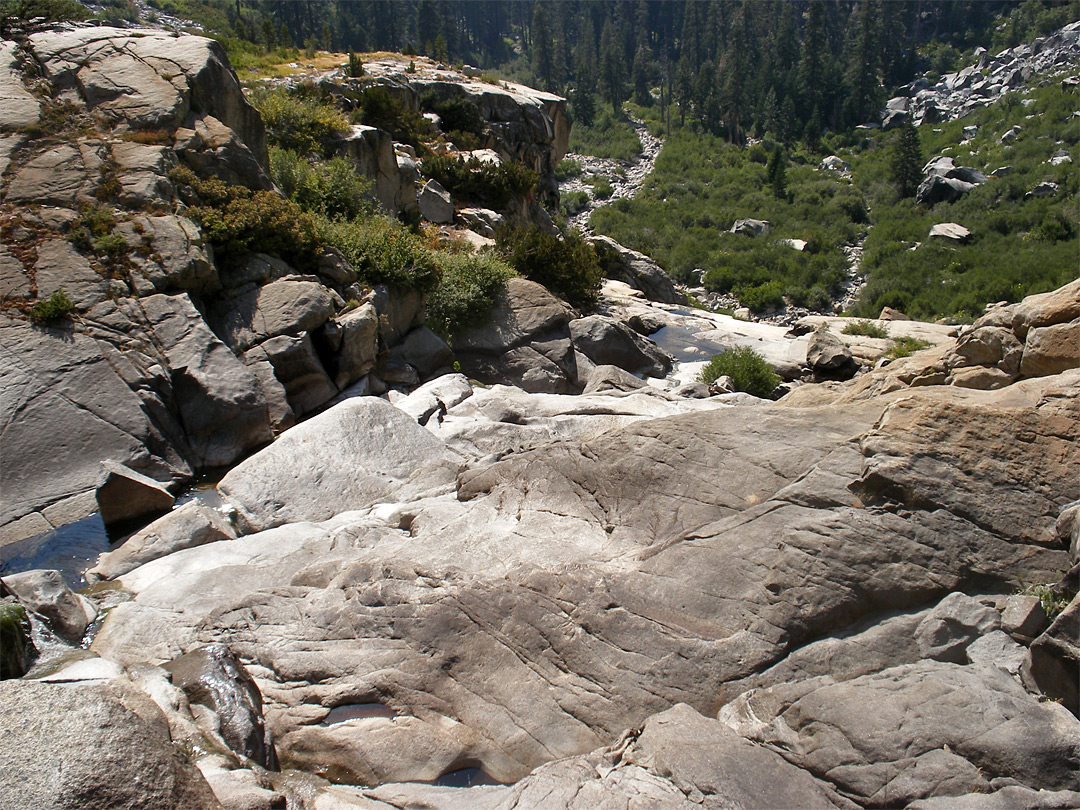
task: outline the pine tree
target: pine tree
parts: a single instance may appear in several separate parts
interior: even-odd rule
[[[923,162],[919,133],[910,121],[901,126],[897,139],[894,143],[891,165],[893,181],[901,198],[905,198],[914,196],[922,179],[922,173],[921,169]]]
[[[770,157],[767,166],[767,178],[775,197],[779,199],[786,199],[786,174],[785,161],[782,150],[778,145]]]
[[[848,49],[849,56],[845,79],[845,96],[844,119],[850,125],[866,123],[876,116],[879,99],[877,32],[876,25],[877,17],[875,8],[870,0],[863,0],[852,15]]]
[[[534,6],[530,32],[532,63],[533,73],[543,89],[549,90],[554,88],[553,64],[551,35],[548,20],[547,11],[543,2],[537,2]]]
[[[610,18],[604,24],[603,32],[601,38],[599,74],[600,87],[606,101],[612,105],[613,113],[618,114],[621,104],[626,98],[626,68],[620,38],[613,22]]]

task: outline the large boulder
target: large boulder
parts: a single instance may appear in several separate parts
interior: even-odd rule
[[[684,294],[676,290],[672,281],[665,271],[654,261],[643,254],[625,247],[606,236],[594,236],[589,240],[596,249],[607,277],[624,281],[632,287],[643,292],[648,299],[668,303],[686,303],[686,298]]]
[[[633,373],[638,373],[654,377],[663,377],[671,368],[673,360],[652,343],[623,324],[600,315],[593,315],[571,321],[569,325],[574,347],[596,365],[612,365]]]
[[[55,634],[71,643],[78,644],[82,639],[88,626],[97,615],[97,610],[88,599],[71,591],[60,572],[53,570],[33,570],[5,575],[4,583],[24,607],[46,620]]]
[[[941,202],[953,203],[976,186],[972,183],[966,182],[960,179],[948,177],[937,174],[930,174],[919,186],[916,192],[916,201],[920,204],[931,206]]]
[[[729,232],[733,234],[741,234],[753,237],[757,237],[767,235],[771,232],[771,224],[767,221],[748,218],[744,219],[739,219],[734,222]]]
[[[1027,333],[1020,365],[1020,373],[1026,377],[1042,376],[1059,373],[1066,370],[1080,367],[1080,318],[1067,323],[1061,323],[1043,327],[1030,328]]]
[[[242,294],[234,299],[218,299],[211,307],[209,318],[216,334],[235,351],[244,351],[270,338],[282,335],[295,336],[319,327],[334,313],[334,300],[330,291],[319,282],[286,278],[275,281]]]
[[[26,681],[0,682],[0,699],[4,707],[0,721],[0,805],[12,808],[38,808],[42,810],[137,807],[147,810],[220,810],[220,805],[198,770],[172,742],[166,717],[146,695],[118,681],[105,685],[68,686]]]
[[[828,781],[863,805],[904,804],[922,798],[987,792],[993,779],[1008,779],[1033,788],[1068,789],[1075,786],[1074,775],[1080,760],[1080,744],[1075,720],[1063,707],[1038,702],[1011,675],[996,667],[923,661],[838,683],[826,677],[746,694],[724,708],[719,717],[737,730],[763,742],[782,745],[789,761]]]
[[[1073,714],[1080,715],[1080,642],[1080,596],[1075,596],[1071,602],[1055,619],[1050,628],[1032,643],[1029,654],[1028,670],[1032,682],[1051,699],[1060,701]]]
[[[577,372],[569,326],[570,314],[568,307],[540,285],[522,278],[510,278],[499,293],[488,324],[467,329],[455,335],[454,350],[463,373],[485,383],[510,382],[533,392],[576,393],[578,389]]]
[[[286,432],[273,444],[233,468],[221,481],[217,488],[228,501],[237,506],[242,523],[251,530],[259,531],[288,522],[304,520],[320,521],[344,511],[366,508],[392,496],[397,499],[450,485],[454,480],[461,460],[438,440],[406,415],[382,400],[366,397],[347,400]]]

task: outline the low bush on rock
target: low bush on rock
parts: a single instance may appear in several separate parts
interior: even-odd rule
[[[589,197],[587,193],[582,191],[567,192],[561,196],[560,205],[560,211],[565,218],[579,213],[587,208],[589,203]]]
[[[338,157],[323,161],[311,161],[304,159],[294,151],[271,147],[270,154],[271,172],[275,181],[285,194],[306,212],[333,218],[342,217],[348,219],[372,213],[371,182],[357,174],[354,164],[344,158]]]
[[[904,336],[893,338],[893,344],[886,353],[886,357],[890,359],[897,359],[910,356],[916,352],[929,347],[931,344],[926,341],[911,337]]]
[[[422,161],[421,172],[426,178],[433,179],[449,191],[455,200],[474,202],[497,210],[504,209],[516,198],[526,197],[538,181],[538,176],[535,171],[519,163],[491,163],[472,156],[468,159],[447,155],[432,155]]]
[[[541,284],[576,307],[587,307],[596,301],[603,278],[603,271],[593,247],[582,239],[578,231],[572,231],[562,239],[533,227],[515,227],[503,226],[496,234],[496,247],[519,275]]]
[[[424,142],[434,137],[435,131],[431,123],[419,113],[410,109],[394,97],[386,87],[377,85],[368,87],[356,94],[347,93],[357,106],[350,115],[350,121],[385,130],[391,134],[394,140],[407,143],[415,147],[425,150]]]
[[[46,299],[40,300],[32,306],[28,313],[31,320],[37,324],[44,324],[58,319],[74,311],[75,305],[62,288],[58,288]]]
[[[699,381],[710,385],[722,376],[728,376],[733,380],[735,389],[762,398],[768,398],[780,383],[780,379],[765,359],[748,347],[739,347],[714,356],[702,370],[699,375]]]
[[[421,96],[420,103],[423,110],[435,113],[440,118],[443,130],[451,141],[461,149],[471,149],[480,148],[482,135],[487,123],[477,104],[465,95],[455,95],[441,100],[434,91],[429,91]]]
[[[263,89],[252,92],[250,100],[259,111],[266,126],[269,142],[273,145],[305,155],[312,153],[322,153],[324,140],[349,130],[349,124],[344,114],[334,105],[327,103],[312,95],[281,89]]]
[[[421,237],[411,232],[399,223],[381,216],[352,220],[331,220],[324,217],[318,218],[316,229],[321,243],[337,247],[352,265],[360,280],[369,284],[388,283],[404,288],[430,291],[438,284],[442,270],[438,257]]]
[[[841,334],[863,336],[875,338],[888,338],[888,331],[869,320],[856,320],[846,324]]]
[[[212,244],[218,263],[225,266],[239,262],[248,254],[256,251],[275,255],[298,269],[309,270],[313,268],[320,243],[314,218],[301,210],[297,204],[273,191],[252,190],[240,185],[228,184],[216,178],[202,179],[184,166],[170,171],[170,178],[177,186],[189,206],[188,215],[202,225],[207,237]]]
[[[426,302],[429,327],[450,341],[458,330],[484,322],[495,302],[495,296],[506,280],[515,275],[513,270],[504,260],[487,250],[475,253],[463,252],[442,252],[439,257],[442,273],[439,283],[428,296]]]

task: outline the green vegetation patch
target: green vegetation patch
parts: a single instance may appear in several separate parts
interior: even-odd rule
[[[627,118],[622,115],[613,115],[610,109],[605,108],[597,112],[591,124],[587,125],[577,121],[571,131],[569,149],[573,153],[624,161],[633,161],[641,153],[641,144],[636,132]]]
[[[324,154],[325,142],[333,136],[343,134],[349,130],[349,123],[346,117],[336,106],[321,99],[314,88],[302,91],[294,90],[260,88],[251,93],[250,100],[260,113],[267,128],[268,140],[272,145],[305,155],[313,153]]]
[[[960,120],[919,129],[923,162],[940,154],[951,156],[958,165],[974,167],[989,175],[1000,167],[1010,167],[1001,177],[992,177],[953,203],[940,203],[930,208],[898,197],[891,164],[901,132],[877,133],[847,159],[852,163],[856,183],[863,189],[870,204],[873,227],[866,241],[862,269],[868,280],[852,310],[855,316],[873,318],[887,305],[923,321],[945,316],[968,322],[979,316],[988,302],[1015,302],[1029,295],[1054,289],[1076,278],[1080,225],[1077,196],[1080,191],[1079,153],[1080,129],[1070,117],[1076,109],[1076,92],[1063,92],[1058,83],[1028,91],[1026,107],[1015,93]],[[930,227],[941,222],[958,222],[973,234],[963,246],[927,240]],[[1060,185],[1055,196],[1024,199],[1028,191],[1045,180]],[[1022,129],[1015,143],[1000,143],[1001,135],[1017,123]],[[961,148],[962,128],[973,125],[979,127],[975,137]],[[1051,166],[1049,160],[1061,149],[1074,161]]]
[[[869,320],[855,320],[845,325],[841,333],[846,335],[863,336],[875,338],[888,338],[888,330],[882,327]]]
[[[841,178],[815,170],[816,158],[796,149],[790,155],[784,172],[785,194],[777,196],[769,183],[767,164],[772,143],[744,149],[710,135],[681,130],[669,135],[652,173],[634,199],[621,199],[594,212],[589,220],[594,230],[655,258],[678,282],[696,283],[695,269],[704,270],[702,284],[713,292],[737,294],[742,304],[758,311],[782,305],[784,296],[793,304],[823,312],[843,288],[847,262],[841,247],[856,240],[865,227],[867,211],[860,194]],[[769,220],[772,233],[756,238],[728,233],[735,220],[745,218]],[[804,251],[796,251],[786,242],[790,238],[808,242]]]
[[[225,266],[237,264],[249,254],[256,251],[275,255],[300,270],[310,270],[314,268],[320,243],[314,218],[301,210],[297,204],[274,191],[252,190],[243,186],[228,184],[216,178],[202,179],[184,166],[170,171],[170,178],[179,188],[182,196],[189,205],[188,215],[201,224],[214,249],[216,260]]]
[[[508,279],[515,275],[514,271],[502,258],[486,250],[475,253],[465,252],[442,252],[439,257],[442,273],[439,283],[429,294],[426,300],[428,318],[427,323],[437,333],[452,342],[454,334],[462,329],[482,323],[488,316],[495,302],[496,295]]]
[[[930,347],[930,343],[923,340],[911,337],[901,336],[892,339],[893,343],[884,356],[890,359],[897,359],[910,356],[916,352]]]
[[[345,158],[337,157],[324,161],[306,160],[293,151],[272,147],[270,151],[271,172],[275,181],[285,194],[306,212],[333,218],[343,218],[350,219],[373,212],[371,181],[357,173],[355,165]]]
[[[496,234],[496,248],[519,275],[541,284],[576,307],[586,307],[596,302],[603,279],[603,271],[594,249],[575,229],[562,239],[533,227],[518,227],[502,226]]]
[[[477,203],[486,207],[505,210],[512,201],[528,196],[538,181],[537,173],[522,164],[514,162],[493,163],[474,157],[466,158],[450,155],[431,155],[423,160],[420,168],[424,177],[433,179],[449,191],[456,201]]]
[[[711,384],[722,376],[729,376],[733,381],[735,389],[762,398],[769,398],[781,381],[767,361],[750,347],[738,347],[714,356],[701,371],[698,378],[702,383]]]
[[[60,319],[75,310],[75,304],[60,287],[46,299],[40,300],[33,305],[28,312],[31,321],[37,324],[44,324]]]
[[[368,284],[387,283],[407,289],[431,290],[438,284],[442,270],[438,256],[420,236],[411,232],[398,222],[381,216],[350,220],[333,220],[318,218],[316,225],[316,231],[321,242],[338,248],[355,269],[360,279]]]

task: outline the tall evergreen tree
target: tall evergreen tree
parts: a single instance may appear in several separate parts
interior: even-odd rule
[[[922,179],[921,167],[923,163],[919,133],[910,121],[902,125],[894,143],[891,163],[892,177],[901,199],[914,196]]]
[[[554,89],[552,44],[546,6],[544,2],[535,2],[530,31],[532,64],[533,73],[543,89]]]
[[[786,199],[786,162],[781,147],[777,146],[773,151],[769,159],[767,166],[767,179],[775,197],[779,199]]]
[[[613,113],[618,114],[621,104],[626,98],[626,65],[619,35],[613,20],[610,18],[605,21],[601,39],[599,62],[599,79],[601,91],[605,99],[612,107]]]
[[[863,0],[851,15],[847,66],[844,79],[845,93],[844,120],[849,125],[866,123],[876,118],[880,100],[878,75],[877,16],[872,0]]]

